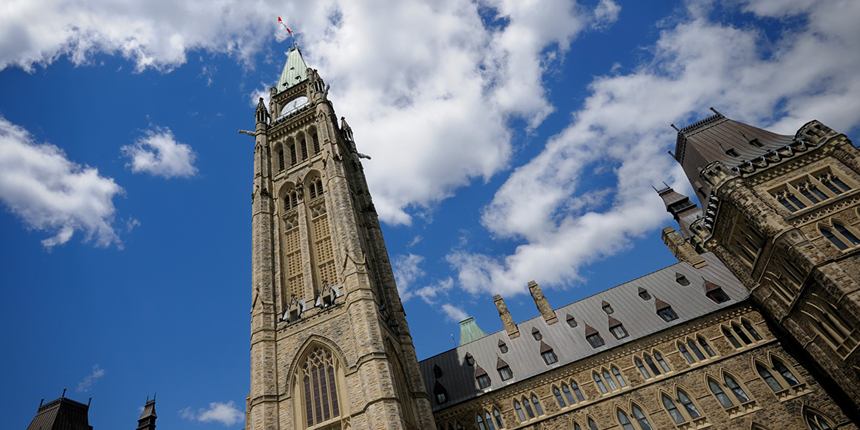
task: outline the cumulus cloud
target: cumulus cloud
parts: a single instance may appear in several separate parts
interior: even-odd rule
[[[790,135],[806,121],[816,118],[838,130],[847,130],[860,124],[860,57],[855,41],[860,40],[860,29],[849,17],[860,16],[860,3],[838,0],[819,2],[812,9],[809,2],[760,0],[726,4],[754,13],[751,25],[739,26],[712,19],[711,2],[689,2],[685,15],[661,32],[658,42],[650,48],[653,56],[630,73],[597,77],[589,87],[590,92],[581,109],[572,114],[570,126],[549,140],[541,153],[512,173],[482,213],[482,224],[498,239],[520,242],[512,255],[488,255],[463,248],[452,251],[447,257],[463,288],[471,292],[524,293],[527,281],[540,274],[542,285],[565,286],[583,281],[579,267],[628,247],[630,239],[667,223],[666,212],[650,187],[666,179],[675,188],[691,193],[682,171],[665,152],[673,147],[676,137],[669,124],[686,124],[709,115],[708,106],[714,106],[732,118]],[[756,17],[801,17],[783,28],[777,40],[767,40]],[[611,189],[596,189],[583,179],[602,174],[615,183]]]
[[[425,275],[424,271],[420,268],[420,264],[424,259],[421,255],[410,254],[406,255],[397,255],[392,260],[392,266],[399,294],[403,301],[409,300],[414,294],[410,289],[414,282]]]
[[[340,0],[284,3],[191,0],[180,2],[159,2],[157,7],[134,1],[93,0],[85,3],[68,0],[14,0],[0,19],[0,69],[14,65],[30,71],[66,56],[76,65],[89,64],[98,53],[121,55],[134,63],[136,72],[150,68],[167,72],[185,63],[189,51],[227,54],[252,67],[251,58],[273,39],[286,40],[286,31],[272,18],[280,15],[302,24],[300,39],[309,65],[318,68],[332,85],[331,95],[355,129],[360,150],[375,156],[366,171],[380,217],[387,223],[411,223],[411,212],[420,211],[453,194],[457,188],[477,179],[487,179],[507,167],[511,153],[509,121],[520,118],[534,129],[553,111],[541,81],[545,71],[556,65],[580,31],[615,21],[619,7],[611,0],[602,0],[592,9],[567,0],[524,2],[516,0],[449,0],[431,1],[415,0],[391,2],[382,7],[375,3]],[[254,106],[260,96],[267,98],[268,86],[251,94]],[[209,84],[214,71],[207,66],[200,74]]]
[[[155,127],[154,129],[145,131],[145,135],[137,139],[134,144],[121,147],[122,154],[132,160],[125,166],[131,168],[132,172],[139,173],[143,172],[155,176],[161,176],[165,178],[182,177],[190,177],[196,175],[198,169],[193,165],[197,156],[189,145],[177,142],[170,128]]]
[[[192,410],[190,406],[179,411],[180,417],[189,421],[208,422],[217,422],[226,427],[232,426],[245,420],[245,413],[238,409],[232,400],[226,403],[218,402],[211,402],[208,409],[202,408],[196,411]]]
[[[88,392],[92,388],[93,384],[106,374],[105,370],[100,368],[98,364],[92,367],[92,373],[85,377],[85,379],[77,385],[76,390],[78,392]]]
[[[459,322],[468,317],[467,313],[459,307],[447,303],[442,305],[442,309],[446,316],[447,320],[454,322]]]
[[[84,241],[94,241],[97,246],[106,247],[114,243],[120,246],[119,238],[113,227],[115,208],[113,202],[114,195],[123,194],[123,189],[111,178],[100,176],[96,168],[80,165],[68,159],[65,153],[57,147],[47,143],[37,144],[26,130],[0,116],[0,199],[10,211],[20,217],[28,228],[47,232],[53,236],[41,242],[47,249],[68,242],[76,231],[84,232]]]

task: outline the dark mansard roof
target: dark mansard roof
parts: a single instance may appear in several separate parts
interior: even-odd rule
[[[778,134],[729,119],[720,114],[716,114],[682,129],[678,133],[674,157],[681,164],[686,175],[700,199],[710,195],[710,187],[699,177],[699,173],[706,165],[719,160],[731,168],[737,167],[791,144],[795,140],[795,136],[783,135]]]
[[[38,410],[36,415],[26,430],[92,430],[92,426],[88,425],[88,405],[63,397],[41,405]]]
[[[549,326],[541,315],[518,324],[520,336],[511,340],[504,329],[419,362],[427,391],[432,392],[438,381],[448,392],[446,403],[439,405],[435,397],[431,398],[432,408],[436,411],[544,373],[568,364],[687,322],[743,301],[748,297],[748,292],[712,253],[702,254],[708,266],[696,269],[686,263],[679,263],[554,310],[559,321]],[[476,369],[496,369],[500,358],[510,367],[514,377],[504,382],[497,371],[487,371],[491,384],[485,391],[479,388],[476,379]],[[718,304],[706,297],[706,282],[718,286],[730,297],[729,301]],[[593,349],[586,339],[586,327],[592,327],[602,338],[606,345]],[[617,340],[610,332],[610,316],[622,324],[630,335]],[[665,322],[657,313],[658,307],[670,305],[679,318]],[[547,365],[540,353],[550,347],[558,358],[556,363]],[[609,303],[614,311],[609,316],[603,309],[603,302]],[[498,346],[501,340],[508,346],[508,352],[503,354]],[[640,296],[640,289],[646,289],[650,297],[647,301]],[[433,369],[436,365],[441,369],[442,377],[436,378]],[[684,287],[678,281],[678,277],[685,277],[690,283]],[[568,315],[576,319],[576,328],[567,323]],[[474,358],[474,367],[466,363],[467,353]],[[542,340],[538,341],[532,334],[534,329],[540,331]]]

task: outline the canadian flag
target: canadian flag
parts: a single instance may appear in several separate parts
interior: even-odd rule
[[[278,22],[281,23],[290,35],[292,34],[291,30],[285,25],[281,18],[282,17],[278,17]]]

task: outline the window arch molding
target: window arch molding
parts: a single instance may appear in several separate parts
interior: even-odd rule
[[[706,421],[705,417],[702,413],[703,409],[699,404],[694,395],[690,395],[691,391],[682,387],[674,383],[670,391],[660,389],[657,393],[658,404],[662,405],[664,410],[668,412],[675,425],[679,425],[685,423],[696,423],[695,428]]]
[[[315,169],[309,171],[305,176],[302,182],[306,196],[309,200],[312,200],[323,195],[327,190],[327,186],[324,186],[321,172]]]
[[[285,212],[295,208],[298,204],[300,197],[296,184],[290,181],[283,183],[278,191],[278,197],[281,201],[281,206]]]
[[[760,378],[778,397],[783,398],[795,393],[803,391],[806,387],[806,382],[796,369],[796,366],[784,357],[768,352],[764,360],[753,358],[751,359],[752,367]]]
[[[322,424],[335,422],[340,417],[350,417],[345,371],[347,364],[344,353],[335,343],[319,335],[311,335],[304,343],[290,364],[286,382],[291,391],[292,396],[294,421],[298,428],[315,428]],[[306,388],[304,379],[306,374],[304,366],[310,360],[317,359],[320,353],[326,358],[326,364],[321,372],[323,377],[319,381],[325,380],[325,389],[321,385],[315,389],[309,377],[309,383]],[[324,395],[328,403],[324,404],[322,399]],[[325,418],[327,409],[330,418]],[[330,363],[332,371],[328,371]],[[307,415],[311,410],[311,417]],[[333,379],[334,385],[330,384]],[[319,403],[315,402],[319,398]]]
[[[836,429],[835,424],[829,416],[812,407],[804,404],[801,410],[801,414],[804,424],[811,430],[825,430]]]
[[[271,153],[272,157],[271,164],[273,167],[273,175],[284,171],[288,165],[288,161],[287,159],[288,155],[285,151],[284,145],[280,142],[276,142],[272,147],[272,151]]]
[[[709,374],[704,374],[703,379],[704,385],[712,396],[715,397],[719,405],[728,412],[730,416],[755,408],[756,402],[751,396],[751,392],[742,380],[733,373],[721,368],[716,376]]]
[[[817,222],[817,227],[818,231],[824,238],[828,239],[829,243],[840,251],[840,252],[860,245],[860,239],[858,239],[858,232],[847,223],[831,218]]]
[[[673,371],[661,352],[655,348],[649,351],[644,352],[638,355],[633,356],[632,360],[634,365],[639,371],[640,375],[646,380],[657,377],[661,377]]]
[[[615,412],[614,417],[616,422],[618,422],[623,430],[657,430],[647,411],[643,406],[636,402],[631,400],[626,406],[616,403],[613,408]]]
[[[296,143],[295,139],[292,137],[288,137],[284,144],[285,162],[285,167],[291,167],[296,165],[300,160],[297,152]]]

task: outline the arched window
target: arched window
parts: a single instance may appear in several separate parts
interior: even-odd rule
[[[316,129],[311,128],[310,133],[312,142],[312,146],[314,151],[314,154],[318,154],[320,152],[320,148],[318,136]]]
[[[308,427],[324,422],[340,416],[340,411],[338,395],[338,375],[337,364],[331,353],[327,350],[318,346],[313,348],[303,364],[299,368],[297,381],[301,388],[303,411],[305,415],[304,420]]]
[[[662,397],[662,401],[666,409],[677,425],[686,421],[686,420],[680,412],[672,400],[672,399],[663,393]]]
[[[601,392],[603,393],[607,393],[608,391],[603,381],[600,376],[596,373],[593,373],[593,378]]]
[[[619,409],[617,412],[618,419],[624,430],[636,430],[633,426],[626,413]]]
[[[301,150],[301,158],[302,160],[306,160],[308,158],[308,154],[306,142],[303,132],[298,139]]]
[[[696,419],[702,416],[701,415],[695,405],[691,400],[686,394],[685,392],[679,389],[677,392],[679,401],[681,402],[685,409],[691,417],[692,419]]]
[[[290,144],[289,147],[291,165],[293,165],[297,164],[297,159],[296,148],[294,144]]]
[[[678,346],[677,344],[679,350],[687,361],[691,364],[695,363],[695,360],[684,345],[682,343],[678,343]]]
[[[723,407],[728,409],[734,406],[733,402],[731,400],[725,393],[719,385],[713,379],[708,379],[708,384],[711,391],[715,396]]]
[[[800,383],[796,376],[793,373],[783,362],[776,358],[772,359],[774,369],[784,378],[787,383],[791,386],[799,385]]]
[[[584,397],[579,388],[577,383],[575,381],[571,381],[571,388],[574,392],[576,396],[579,401],[583,401]],[[565,388],[563,385],[563,389]]]
[[[819,414],[811,411],[805,411],[806,420],[807,424],[811,430],[831,430],[832,428],[829,421],[825,418]]]
[[[833,225],[834,229],[846,239],[853,246],[860,244],[860,240],[852,233],[842,225],[834,222]]]
[[[477,418],[477,422],[479,429],[480,430],[487,430],[487,428],[482,417],[480,413],[478,413]]]
[[[573,425],[573,429],[576,430],[582,430],[581,426],[578,423],[574,422]]]
[[[782,390],[783,388],[781,385],[772,374],[765,366],[760,363],[756,362],[755,366],[757,371],[762,378],[770,388],[772,391],[777,392]]]
[[[750,400],[746,393],[744,391],[739,385],[730,375],[727,374],[723,376],[726,384],[733,393],[740,403],[744,403]]]
[[[637,368],[638,368],[644,379],[649,379],[652,377],[648,370],[645,368],[641,360],[637,358],[634,361],[634,362]]]
[[[732,328],[733,330],[738,336],[745,345],[748,345],[752,343],[751,339],[747,336],[743,330],[735,323],[732,323]]]
[[[819,229],[822,235],[826,238],[835,246],[840,250],[844,250],[847,249],[847,245],[838,238],[828,229],[824,227],[819,226]]]
[[[633,404],[632,410],[634,417],[639,424],[642,430],[653,430],[646,416],[640,408]]]
[[[626,382],[623,377],[618,368],[614,366],[612,366],[611,370],[620,387],[622,387],[622,388],[627,386]]]
[[[544,414],[544,413],[541,406],[539,401],[536,395],[532,394],[531,399],[535,409],[535,411],[539,416]]]
[[[514,407],[518,417],[521,422],[522,422],[526,420],[526,418],[521,405],[518,400],[514,400]]]
[[[283,171],[285,168],[285,156],[283,148],[279,147],[277,152],[278,154],[278,161],[279,171]]]
[[[665,372],[670,372],[671,370],[670,368],[664,360],[662,356],[659,351],[654,350],[653,353],[654,353],[654,357],[657,362],[663,370]]]
[[[499,429],[503,429],[504,425],[500,414],[498,410],[494,408],[493,411],[493,416]]]
[[[713,350],[707,342],[702,336],[697,336],[698,343],[699,343],[708,355],[709,357],[713,357],[715,356],[715,352]]]
[[[594,421],[589,417],[587,420],[590,430],[598,430],[598,427]]]
[[[688,340],[687,344],[688,344],[689,347],[693,352],[698,360],[703,360],[706,358],[693,340]]]
[[[603,376],[608,384],[610,389],[614,391],[618,389],[618,387],[612,377],[607,370],[604,369],[602,372]]]
[[[744,319],[743,321],[742,319],[742,324],[744,328],[752,337],[755,341],[759,341],[763,339],[762,338],[761,335],[757,332],[750,322]]]
[[[527,398],[523,398],[522,400],[523,406],[529,419],[535,418],[535,415],[530,403],[528,399]]]
[[[493,425],[493,420],[489,412],[485,412],[485,417],[488,430],[496,430],[494,424]]]
[[[563,408],[567,406],[561,394],[561,392],[557,387],[553,386],[552,389],[554,395],[560,408]]]
[[[735,348],[740,348],[741,344],[740,343],[730,331],[724,327],[723,326],[722,331],[724,335]]]
[[[576,401],[573,396],[570,390],[566,384],[562,384],[561,388],[568,402],[568,403],[572,404],[576,403]],[[578,397],[579,395],[581,398],[581,393],[578,392]],[[580,401],[584,400],[580,398],[579,401]],[[574,382],[574,387],[576,387],[575,383]],[[578,391],[578,387],[577,390]]]

